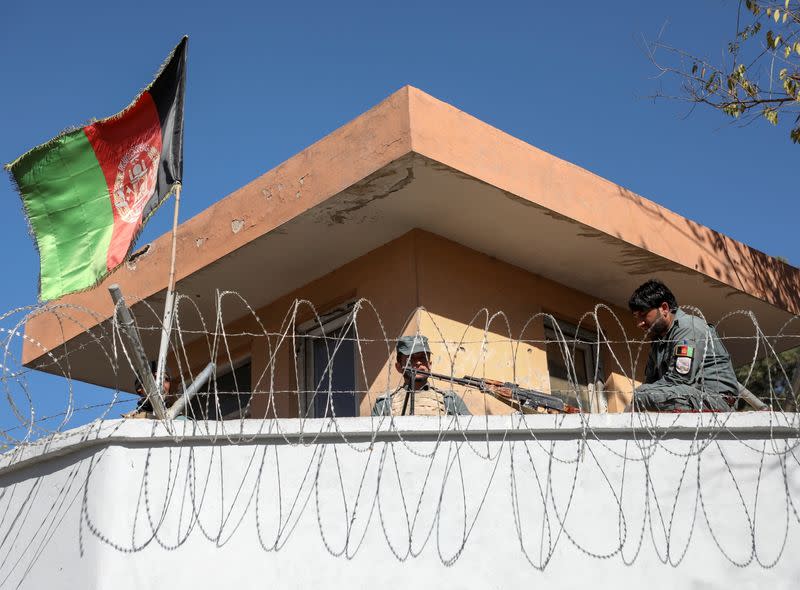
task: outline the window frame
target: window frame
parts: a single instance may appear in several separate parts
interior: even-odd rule
[[[314,347],[309,345],[310,337],[327,335],[347,325],[351,321],[357,300],[353,299],[338,305],[301,324],[296,331],[298,338],[296,349],[297,358],[301,365],[297,371],[299,395],[298,396],[298,410],[301,418],[317,418],[312,394],[316,387],[314,372]],[[359,377],[357,370],[357,347],[354,347],[353,363],[354,389],[357,389]],[[360,415],[360,406],[357,394],[355,399],[355,418]]]
[[[232,356],[232,362],[217,362],[214,372],[208,381],[186,406],[182,413],[196,420],[211,421],[217,421],[248,418],[251,407],[244,412],[245,406],[240,406],[237,410],[233,410],[219,416],[216,411],[221,410],[218,381],[232,374],[238,397],[244,394],[249,394],[247,405],[251,404],[253,395],[252,386],[252,365],[253,359],[251,351],[248,349]],[[235,376],[235,372],[246,365],[250,365],[250,382],[249,391],[243,390]],[[210,408],[214,409],[215,418],[208,418]],[[198,405],[206,411],[194,411]]]
[[[565,338],[578,341],[570,344],[570,349],[581,349],[584,353],[584,368],[587,378],[587,395],[589,402],[588,412],[593,413],[608,413],[608,402],[604,393],[604,367],[596,332],[591,332],[568,321],[549,315],[544,317],[545,356],[549,363],[547,345],[551,343],[559,344],[553,324],[557,324]],[[548,365],[548,381],[550,381],[550,370]],[[595,380],[595,367],[597,376]]]

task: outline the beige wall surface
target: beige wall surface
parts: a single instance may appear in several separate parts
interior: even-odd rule
[[[399,335],[421,333],[429,337],[433,354],[433,371],[457,377],[468,375],[513,382],[542,391],[550,391],[544,340],[545,313],[593,333],[596,329],[593,317],[585,315],[601,303],[586,295],[425,231],[415,230],[366,254],[226,326],[228,334],[247,334],[233,338],[231,348],[240,351],[247,340],[252,360],[252,417],[296,417],[303,411],[296,392],[302,383],[303,362],[298,353],[296,336],[310,319],[348,301],[363,301],[355,320],[359,344],[356,355],[357,389],[363,392],[359,397],[359,415],[368,415],[376,398],[400,386],[402,379],[394,368],[394,341]],[[612,343],[599,347],[604,379],[616,392],[608,392],[608,411],[621,411],[628,400],[632,382],[626,375],[641,374],[641,366],[633,367],[637,346],[630,349],[619,343],[626,338],[639,338],[626,310],[615,308],[611,312],[600,309],[598,316],[604,335]],[[473,390],[457,389],[475,415],[509,413],[513,409],[497,400]],[[208,352],[202,344],[188,351],[198,368],[208,361]],[[637,365],[642,365],[646,355],[640,354]],[[438,387],[449,388],[448,382],[438,382]],[[615,319],[621,318],[626,336]],[[231,317],[230,309],[223,316]]]
[[[418,251],[420,303],[427,311],[424,330],[434,339],[449,341],[439,355],[440,367],[458,377],[466,374],[504,381],[511,381],[533,389],[550,392],[544,341],[544,322],[547,315],[593,333],[597,331],[594,318],[588,315],[599,302],[595,298],[426,232],[414,232]],[[605,370],[602,379],[613,378],[614,389],[628,392],[632,389],[627,375],[634,374],[631,355],[619,341],[640,336],[625,309],[612,308],[613,314],[600,309],[597,316],[607,339],[614,343],[600,347],[600,361]],[[508,413],[508,406],[475,392],[466,392],[465,399],[474,414]],[[630,395],[622,396],[623,402],[610,395],[609,411],[621,411]],[[627,336],[621,332],[615,318],[622,319]],[[441,329],[441,335],[436,333],[436,325]]]
[[[254,337],[252,344],[254,398],[251,408],[251,416],[297,417],[299,407],[296,395],[302,366],[291,338],[281,338],[282,333],[296,333],[299,326],[313,319],[315,312],[321,314],[344,302],[362,299],[370,301],[357,315],[358,338],[363,341],[357,361],[357,388],[370,391],[360,399],[360,415],[368,414],[378,392],[383,392],[396,380],[389,370],[389,359],[394,350],[387,347],[386,340],[393,341],[402,330],[410,313],[417,305],[413,236],[408,234],[355,260],[262,308],[257,312],[267,331],[279,334],[268,338]],[[295,300],[303,300],[294,313],[292,309]]]

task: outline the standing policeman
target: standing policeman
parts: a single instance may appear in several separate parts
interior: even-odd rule
[[[428,376],[415,371],[431,372],[431,353],[427,337],[420,335],[402,337],[397,340],[396,348],[397,353],[395,367],[397,371],[403,375],[404,384],[392,393],[378,398],[372,410],[372,416],[389,415],[469,415],[470,413],[462,399],[452,391],[442,391],[428,384]]]
[[[657,280],[650,280],[635,290],[628,303],[638,325],[652,340],[645,373],[645,383],[634,391],[633,404],[637,410],[644,411],[701,410],[730,411],[731,407],[725,398],[736,397],[738,390],[738,383],[728,354],[713,327],[702,320],[679,309],[675,297],[665,284]]]

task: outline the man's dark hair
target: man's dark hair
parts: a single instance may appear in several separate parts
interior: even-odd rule
[[[631,296],[628,302],[628,306],[631,311],[640,311],[645,312],[658,307],[664,302],[668,304],[671,312],[675,312],[678,308],[678,305],[674,295],[664,283],[655,279],[651,279],[637,288]]]

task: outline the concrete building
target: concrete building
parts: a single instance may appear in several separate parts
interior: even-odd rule
[[[363,297],[371,302],[381,319],[382,331],[376,321],[364,321],[358,333],[366,340],[385,340],[418,329],[439,341],[462,342],[462,351],[435,349],[436,367],[459,376],[475,370],[475,363],[487,363],[484,376],[519,382],[549,392],[559,353],[542,344],[550,327],[544,314],[551,314],[569,335],[598,302],[607,305],[623,322],[605,321],[608,341],[639,338],[626,307],[627,296],[643,281],[657,274],[670,285],[681,303],[696,306],[714,323],[736,309],[752,310],[765,334],[777,334],[784,323],[800,310],[800,271],[670,211],[615,184],[532,147],[412,87],[405,87],[366,113],[181,225],[178,240],[178,291],[189,296],[208,323],[216,317],[216,289],[239,292],[256,314],[244,308],[226,310],[224,317],[229,333],[277,333],[294,299],[308,300],[322,316]],[[29,366],[48,364],[42,352],[65,343],[74,350],[69,366],[73,378],[129,390],[132,374],[115,375],[105,363],[95,363],[89,328],[107,329],[113,305],[104,287],[61,300],[96,312],[66,324],[54,315],[40,314],[27,323],[23,363]],[[143,301],[133,308],[140,322],[155,324],[163,307],[171,242],[167,234],[106,282],[118,282],[129,301]],[[253,416],[268,415],[263,377],[271,357],[276,391],[295,391],[300,385],[292,375],[309,372],[295,363],[296,352],[285,346],[274,359],[265,338],[256,336],[230,340],[235,363],[249,363]],[[597,376],[607,385],[603,404],[612,412],[623,409],[630,391],[631,368],[642,371],[625,347],[605,347],[593,356],[591,346],[578,351],[582,386]],[[354,389],[365,393],[351,405],[351,415],[367,415],[376,392],[385,389],[392,376],[391,353],[383,344],[363,349]],[[208,348],[188,312],[182,324],[191,368],[198,372],[210,358]],[[482,308],[506,315],[488,328],[495,351],[478,350],[485,325],[468,326]],[[718,328],[723,336],[753,336],[753,324],[742,316],[726,318]],[[305,409],[293,395],[277,395],[271,411],[279,417],[296,417]],[[727,340],[728,347],[739,364],[752,359],[753,341]],[[466,399],[473,411],[494,413],[506,410],[476,396]],[[308,330],[313,313],[307,307],[298,311],[296,331]],[[533,341],[522,353],[507,353],[514,339]],[[581,326],[589,341],[596,326],[585,318]],[[155,355],[157,331],[145,342]],[[412,322],[413,311],[421,306],[429,312]],[[593,365],[591,355],[603,366],[601,375]]]
[[[798,470],[792,454],[798,433],[796,416],[595,416],[623,410],[645,362],[625,302],[634,288],[653,275],[665,280],[683,303],[696,306],[714,323],[739,364],[753,359],[753,320],[733,310],[752,310],[763,333],[776,334],[800,309],[800,271],[563,160],[542,152],[412,87],[404,87],[377,106],[179,226],[177,290],[187,298],[181,303],[180,341],[169,360],[173,374],[196,374],[210,359],[228,367],[216,380],[237,393],[234,404],[216,412],[241,419],[240,402],[249,420],[188,422],[169,427],[144,421],[95,423],[48,444],[9,454],[1,474],[9,513],[27,508],[38,528],[18,535],[5,576],[29,588],[52,582],[56,565],[71,585],[134,587],[154,583],[209,585],[206,567],[242,587],[269,582],[291,587],[320,583],[361,587],[415,583],[507,587],[538,580],[561,587],[647,584],[651,587],[769,584],[789,588],[800,572],[791,557],[796,551]],[[379,421],[366,418],[375,399],[398,385],[391,345],[397,335],[427,333],[434,347],[434,369],[447,374],[488,377],[555,394],[587,411],[579,416],[519,416],[508,406],[475,390],[459,390],[474,416],[466,421],[415,418]],[[60,373],[67,354],[72,378],[129,391],[134,377],[124,363],[97,362],[110,340],[113,305],[104,287],[63,298],[70,314],[41,312],[27,322],[23,364]],[[147,349],[155,355],[170,254],[170,236],[162,236],[112,277],[132,303]],[[292,490],[262,493],[268,471]],[[55,544],[69,546],[73,557],[50,560]],[[265,510],[273,520],[269,542],[261,535]],[[771,489],[777,504],[760,504],[758,490]],[[198,499],[197,473],[209,492]],[[625,488],[626,472],[638,488]]]

